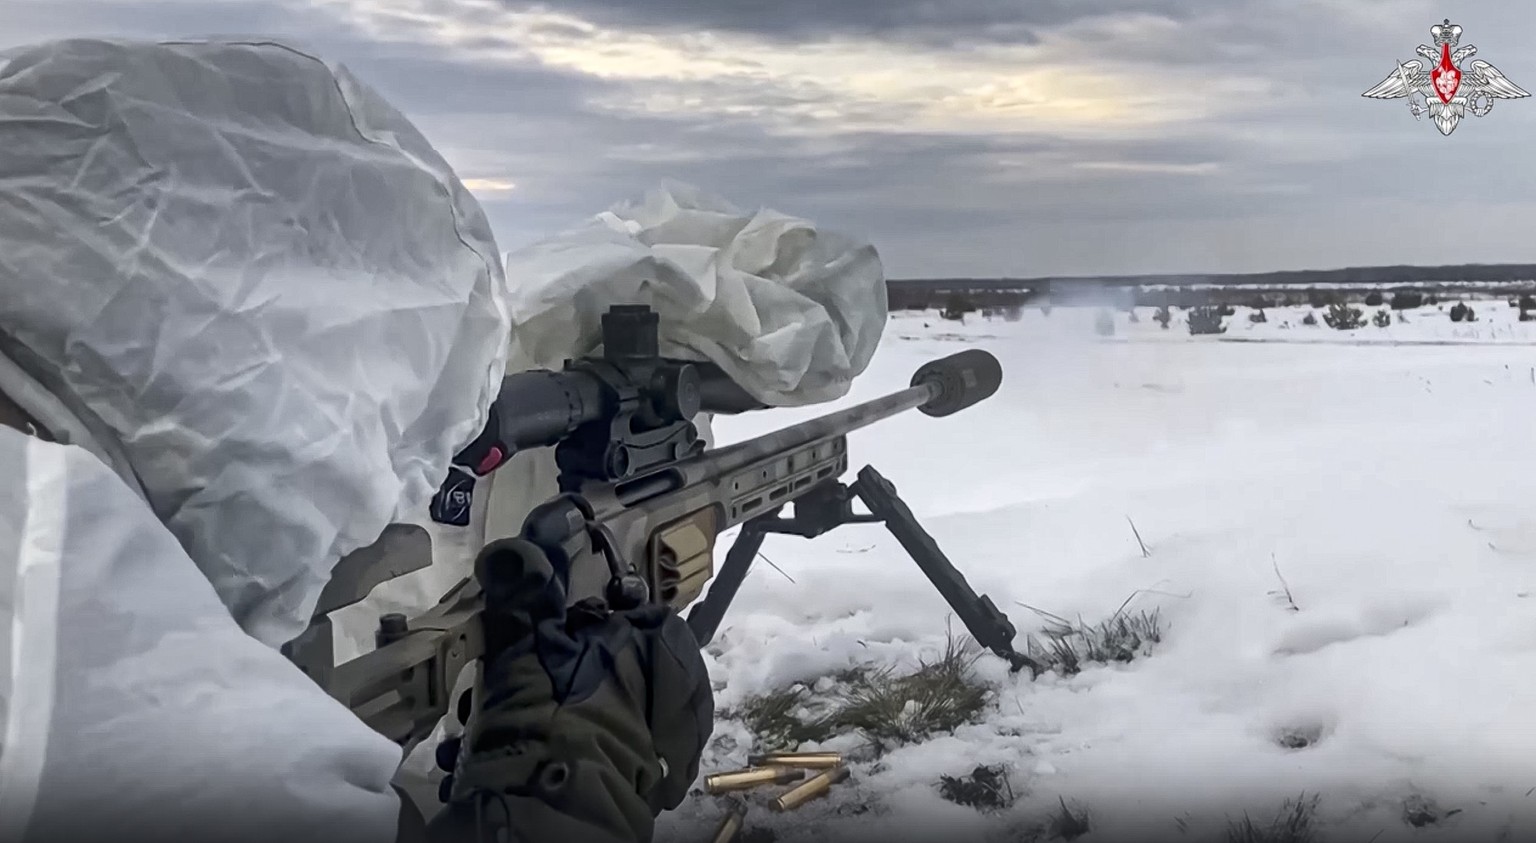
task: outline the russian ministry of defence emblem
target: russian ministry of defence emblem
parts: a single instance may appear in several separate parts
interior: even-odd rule
[[[1481,117],[1491,112],[1495,100],[1523,98],[1531,95],[1513,83],[1493,65],[1483,60],[1474,60],[1464,67],[1462,63],[1478,52],[1474,45],[1458,46],[1463,28],[1447,20],[1429,29],[1435,46],[1419,45],[1415,53],[1429,61],[1428,68],[1417,59],[1397,63],[1397,70],[1375,86],[1363,93],[1364,97],[1380,99],[1406,98],[1411,112],[1416,120],[1427,112],[1442,135],[1450,135],[1467,113]]]

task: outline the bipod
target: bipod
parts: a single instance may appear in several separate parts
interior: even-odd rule
[[[1014,673],[1027,666],[1036,677],[1045,669],[1039,662],[1013,649],[1016,628],[987,596],[977,594],[898,495],[894,486],[871,466],[864,467],[851,485],[832,480],[813,489],[795,501],[793,517],[780,517],[781,507],[745,522],[702,601],[689,612],[687,621],[701,647],[710,643],[769,532],[814,538],[845,524],[881,523],[888,529],[959,617],[970,634],[985,648],[1008,661]],[[852,505],[856,498],[869,509],[869,514],[856,513]]]

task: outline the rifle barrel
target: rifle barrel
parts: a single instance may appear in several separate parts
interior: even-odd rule
[[[926,404],[940,396],[940,387],[933,383],[923,383],[900,391],[739,443],[720,448],[704,456],[719,472],[730,472],[753,464],[776,453],[795,448],[862,428],[907,410]]]
[[[748,466],[781,451],[798,448],[817,441],[848,433],[909,409],[918,408],[929,416],[945,416],[969,407],[993,395],[1000,387],[1002,376],[1001,365],[995,357],[982,349],[969,349],[925,364],[918,369],[907,389],[734,445],[721,448],[703,457],[717,470],[727,472]]]

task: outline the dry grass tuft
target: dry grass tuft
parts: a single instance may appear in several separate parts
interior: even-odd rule
[[[1030,636],[1027,640],[1028,655],[1064,676],[1076,675],[1088,664],[1127,663],[1150,652],[1151,647],[1162,641],[1162,621],[1158,610],[1127,613],[1128,599],[1110,618],[1092,626],[1080,620],[1074,622],[1030,607],[1048,621],[1038,637]]]
[[[1303,794],[1294,799],[1286,801],[1274,819],[1266,825],[1257,824],[1246,813],[1242,821],[1228,823],[1227,843],[1312,843],[1316,840],[1315,815],[1320,802],[1320,796],[1308,798]]]

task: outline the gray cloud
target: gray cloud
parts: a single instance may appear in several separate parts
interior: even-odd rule
[[[504,249],[542,236],[668,178],[693,182],[748,206],[767,205],[873,238],[894,275],[1005,275],[1252,270],[1372,263],[1536,260],[1523,220],[1536,213],[1536,169],[1524,166],[1524,140],[1536,127],[1536,101],[1500,103],[1487,119],[1472,118],[1449,139],[1409,116],[1403,103],[1365,100],[1359,94],[1409,56],[1441,13],[1424,0],[1210,0],[1005,2],[1001,0],[784,0],[774,3],[677,0],[567,0],[544,7],[598,26],[656,34],[718,32],[777,46],[851,38],[890,44],[893,62],[910,46],[960,56],[968,46],[1026,46],[1048,61],[1134,70],[1152,93],[1187,90],[1190,115],[1161,124],[1074,137],[1024,121],[993,131],[826,123],[807,109],[865,110],[881,124],[889,103],[839,100],[822,88],[766,84],[759,75],[687,81],[590,75],[578,67],[555,67],[519,53],[489,8],[455,19],[477,34],[443,45],[422,24],[379,33],[324,7],[270,0],[107,2],[100,0],[11,0],[0,6],[0,36],[9,44],[76,35],[169,36],[264,33],[295,39],[348,67],[413,117],[466,178],[509,179],[517,189],[482,195]],[[1536,8],[1510,1],[1467,11],[1465,39],[1527,89],[1536,84],[1536,65],[1515,33],[1536,31]],[[746,111],[639,108],[655,95],[751,103]],[[417,8],[455,11],[449,0]],[[1000,64],[999,80],[1021,69]]]
[[[1173,19],[1186,19],[1198,7],[1220,4],[1221,0],[970,0],[704,0],[563,0],[557,3],[531,3],[503,0],[504,7],[525,10],[545,9],[577,14],[599,23],[655,32],[711,30],[744,33],[788,41],[845,36],[885,38],[923,44],[960,47],[980,43],[1033,43],[1039,31],[1091,17],[1128,12],[1163,15]]]
[[[16,0],[0,5],[0,46],[11,46],[48,40],[83,37],[166,38],[281,33],[294,40],[339,45],[347,43],[349,28],[320,13],[275,2],[217,2],[205,4],[180,0]]]

